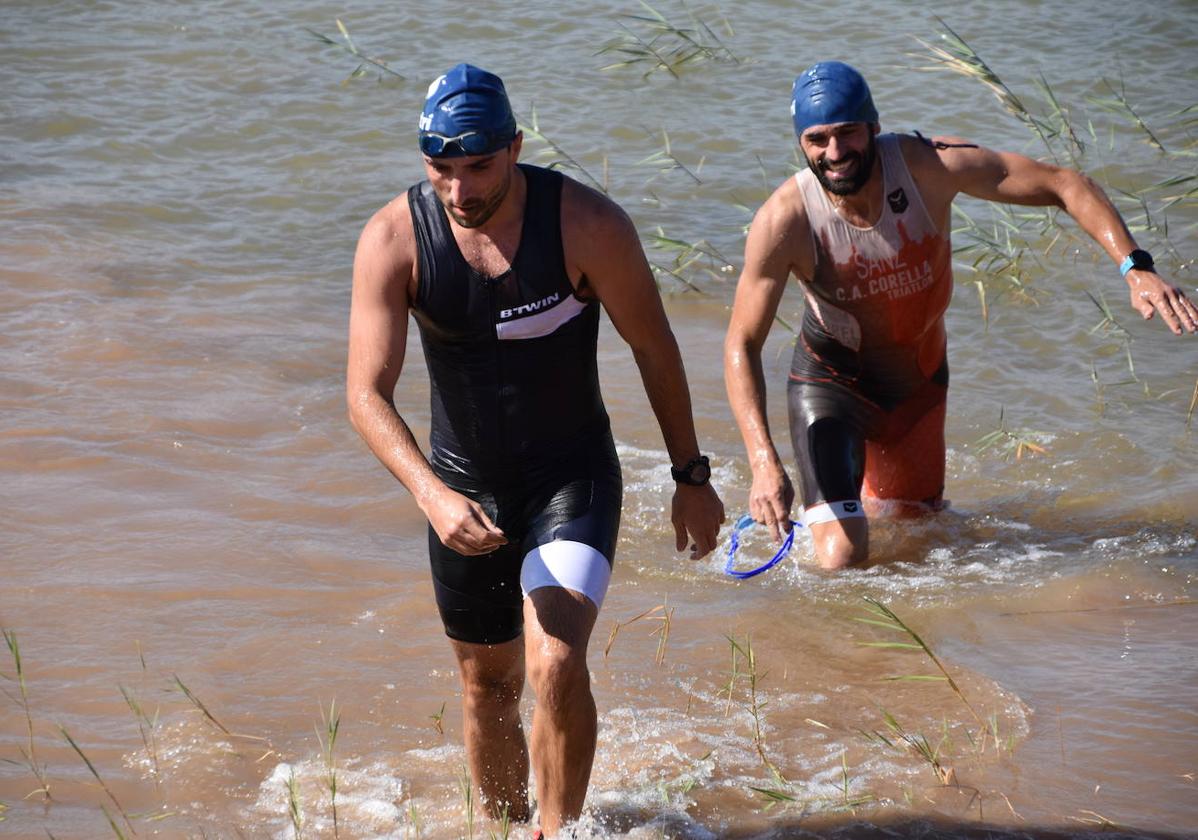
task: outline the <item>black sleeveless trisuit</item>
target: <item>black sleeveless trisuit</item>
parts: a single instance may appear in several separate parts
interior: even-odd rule
[[[600,304],[578,298],[565,269],[560,217],[562,175],[543,168],[520,165],[528,190],[521,238],[509,271],[491,278],[473,269],[462,256],[443,208],[427,180],[407,191],[418,253],[418,290],[411,310],[418,325],[431,381],[431,463],[435,473],[453,489],[477,501],[510,541],[492,554],[468,558],[445,547],[430,526],[429,549],[438,606],[448,635],[462,641],[493,644],[515,639],[522,631],[521,565],[527,552],[556,539],[586,543],[613,561],[622,499],[621,475],[599,386],[596,353]]]

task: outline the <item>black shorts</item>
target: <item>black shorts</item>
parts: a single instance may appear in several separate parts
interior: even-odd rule
[[[587,544],[613,563],[622,504],[622,480],[620,467],[610,432],[604,432],[566,454],[557,453],[551,461],[519,464],[500,480],[489,482],[467,478],[459,474],[438,474],[451,488],[476,501],[510,541],[489,555],[465,556],[445,547],[430,525],[428,541],[435,596],[446,634],[457,641],[485,644],[503,643],[519,637],[523,628],[523,598],[519,582],[525,556],[539,546],[559,539]]]

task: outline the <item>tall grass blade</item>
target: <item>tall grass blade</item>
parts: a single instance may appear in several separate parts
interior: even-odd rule
[[[132,833],[136,834],[129,817],[125,810],[105,782],[94,765],[70,734],[65,727],[59,725],[58,727],[62,735],[87,767],[109,799],[113,804]]]

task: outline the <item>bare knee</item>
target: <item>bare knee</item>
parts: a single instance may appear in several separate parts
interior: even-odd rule
[[[462,679],[463,699],[468,708],[479,709],[489,708],[499,710],[518,705],[523,686],[523,677],[501,676],[479,673],[468,673],[463,670]]]
[[[840,520],[812,525],[812,534],[816,557],[821,568],[828,570],[836,570],[863,563],[868,559],[869,551],[868,528],[864,517],[847,520]]]
[[[585,650],[574,649],[559,643],[548,642],[545,647],[536,657],[529,660],[529,681],[537,697],[538,705],[547,712],[558,713],[570,708],[589,693],[590,687],[589,672],[586,665]]]

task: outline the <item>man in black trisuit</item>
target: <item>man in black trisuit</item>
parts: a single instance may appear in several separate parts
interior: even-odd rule
[[[379,459],[410,492],[429,521],[429,550],[438,609],[460,667],[466,748],[472,775],[490,815],[527,821],[529,758],[518,709],[526,674],[537,698],[530,737],[541,828],[550,837],[581,813],[594,754],[598,722],[586,664],[587,644],[610,579],[623,496],[620,469],[598,383],[596,349],[600,303],[632,350],[669,453],[676,490],[671,508],[677,548],[699,558],[713,550],[724,512],[696,440],[684,367],[638,237],[627,215],[607,197],[554,171],[517,163],[522,142],[500,78],[462,63],[431,84],[418,129],[428,178],[378,211],[364,228],[355,257],[346,393],[351,421]],[[404,361],[409,312],[420,330],[432,388],[431,454],[427,460],[394,406],[393,395]]]

